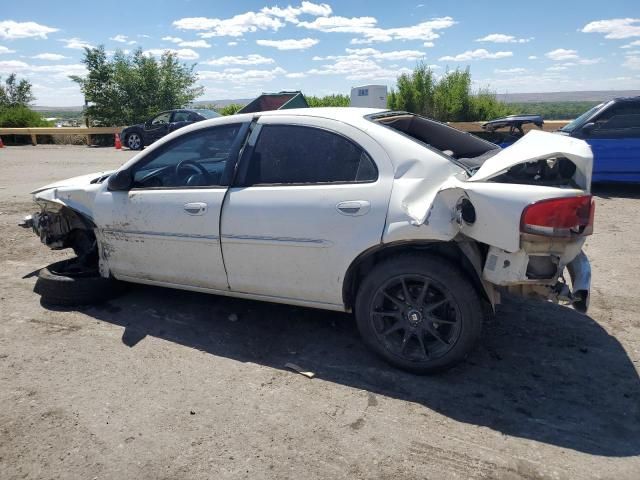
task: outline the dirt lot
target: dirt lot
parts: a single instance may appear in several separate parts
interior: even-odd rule
[[[139,286],[104,306],[69,310],[44,308],[32,290],[37,269],[67,254],[47,250],[33,234],[15,226],[19,218],[33,210],[28,190],[61,178],[116,167],[132,155],[111,149],[37,146],[0,149],[0,478],[122,479],[327,478],[411,479],[416,478],[577,479],[593,478],[640,479],[640,290],[638,283],[640,240],[640,188],[601,187],[597,191],[596,233],[588,240],[587,251],[594,268],[592,309],[587,317],[557,305],[510,301],[484,329],[481,345],[464,364],[439,377],[418,377],[395,371],[371,355],[360,343],[352,317],[346,315]],[[311,380],[284,369],[292,361],[318,374]]]

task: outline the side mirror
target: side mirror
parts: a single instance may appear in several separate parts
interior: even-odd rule
[[[130,170],[120,170],[116,172],[109,176],[107,183],[108,189],[110,191],[128,191],[132,187],[133,183],[133,177]]]
[[[581,133],[585,135],[592,133],[596,126],[594,122],[587,122],[581,129]]]

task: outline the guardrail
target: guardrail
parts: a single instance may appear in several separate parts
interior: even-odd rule
[[[91,145],[91,136],[99,134],[113,134],[120,133],[124,127],[62,127],[58,128],[52,127],[35,127],[33,128],[0,128],[0,136],[7,135],[26,135],[30,136],[32,145],[37,145],[37,135],[81,135],[87,137],[87,144]],[[483,131],[482,126],[483,122],[450,122],[449,125],[458,129],[469,132],[476,132]],[[555,131],[570,122],[568,121],[549,120],[544,122],[543,130],[548,131]],[[530,124],[523,126],[524,131],[538,128]]]
[[[33,127],[31,128],[0,128],[0,136],[7,135],[26,135],[30,136],[32,145],[37,145],[37,135],[79,135],[87,137],[87,144],[91,145],[91,136],[101,134],[113,134],[120,133],[123,127],[58,127]]]

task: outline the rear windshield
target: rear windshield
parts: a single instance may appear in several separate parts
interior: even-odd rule
[[[442,123],[415,114],[404,112],[385,112],[381,114],[377,114],[367,117],[372,121],[393,129],[405,135],[410,137],[431,149],[441,153],[456,163],[461,165],[468,169],[477,168],[477,162],[470,162],[466,160],[480,157],[485,159],[501,150],[498,146],[469,133],[454,128]]]
[[[220,117],[221,115],[213,110],[207,109],[196,109],[198,110],[194,110],[205,118],[208,119]]]

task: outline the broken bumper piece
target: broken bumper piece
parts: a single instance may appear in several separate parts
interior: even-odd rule
[[[591,269],[590,263],[585,253],[582,250],[567,266],[571,279],[573,290],[571,294],[571,301],[574,308],[584,314],[588,310],[590,297]]]

